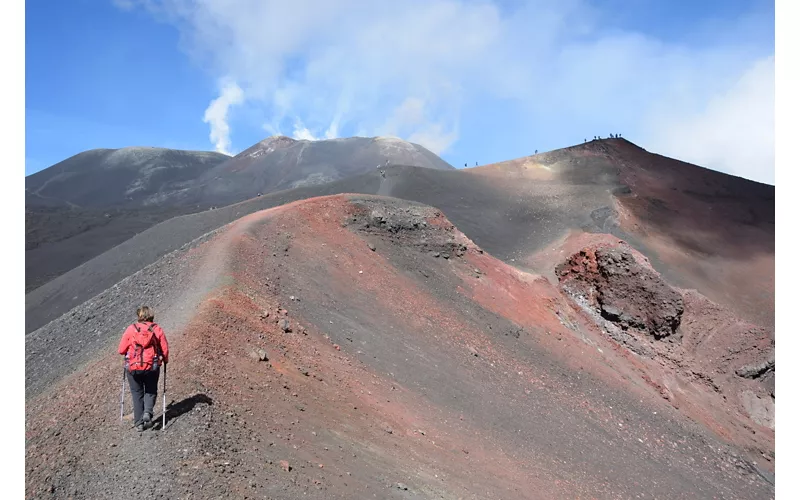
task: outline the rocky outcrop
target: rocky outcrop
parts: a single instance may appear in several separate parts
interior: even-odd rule
[[[758,424],[774,430],[775,426],[775,403],[773,399],[769,397],[764,397],[750,390],[745,390],[740,395],[741,402],[746,412],[751,419]]]
[[[579,295],[591,306],[595,307],[603,318],[615,324],[624,330],[632,329],[641,331],[660,339],[674,334],[679,327],[684,309],[683,299],[680,294],[663,281],[658,273],[638,262],[629,251],[608,247],[586,248],[575,254],[555,269],[563,289],[573,295]]]
[[[736,370],[737,375],[744,378],[756,379],[764,375],[770,371],[774,371],[775,365],[775,356],[773,351],[769,357],[769,358],[759,363],[744,366]]]

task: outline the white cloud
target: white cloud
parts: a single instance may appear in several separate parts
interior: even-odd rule
[[[416,126],[425,122],[425,115],[424,111],[425,103],[422,99],[413,97],[408,97],[395,109],[390,117],[384,125],[384,127],[392,131],[389,133],[396,133],[397,129],[401,127],[412,126]]]
[[[767,53],[742,39],[728,36],[724,25],[719,25],[717,42],[705,34],[704,44],[691,47],[635,32],[607,28],[615,19],[586,0],[503,2],[487,0],[294,0],[138,0],[157,16],[179,27],[183,46],[197,62],[218,75],[230,75],[241,87],[247,104],[263,111],[266,130],[294,129],[294,136],[333,138],[339,135],[395,135],[418,142],[441,154],[458,146],[461,136],[484,137],[503,135],[536,139],[537,144],[567,145],[588,136],[620,132],[647,148],[694,161],[762,180],[772,178],[771,139],[759,138],[746,155],[742,155],[740,134],[719,134],[716,123],[745,123],[757,114],[765,137],[773,133],[763,117],[772,112],[762,94],[737,85]],[[473,119],[467,127],[464,116],[492,112],[499,102],[512,110],[489,121]],[[747,21],[735,20],[736,32],[749,33]],[[224,139],[228,141],[227,121],[223,118]],[[680,136],[674,129],[693,130]],[[770,72],[763,67],[756,79]]]
[[[757,61],[727,88],[712,97],[694,112],[685,109],[680,112],[668,111],[653,119],[655,129],[650,132],[652,145],[659,154],[677,157],[686,161],[739,176],[756,177],[763,182],[774,184],[774,168],[763,168],[774,165],[774,125],[775,67],[774,56]]]
[[[128,11],[133,10],[136,6],[136,2],[133,0],[112,0],[113,5],[118,8],[122,10]]]
[[[408,137],[408,141],[424,146],[435,154],[440,154],[448,149],[458,138],[458,132],[457,128],[449,129],[445,129],[441,124],[430,124],[414,132]]]
[[[447,150],[457,139],[457,121],[449,126],[435,122],[435,118],[428,116],[435,113],[431,113],[429,105],[423,99],[415,97],[408,97],[398,106],[394,109],[389,117],[377,130],[378,135],[404,137],[412,142],[420,144],[437,154]]]
[[[232,106],[241,105],[244,101],[244,94],[241,88],[233,81],[226,81],[221,86],[220,95],[210,103],[204,114],[203,121],[209,124],[211,129],[210,134],[210,140],[214,144],[216,151],[222,153],[230,155],[231,140],[230,139],[230,127],[228,123],[228,114],[229,110]]]

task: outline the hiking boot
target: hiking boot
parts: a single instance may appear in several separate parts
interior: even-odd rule
[[[136,430],[139,432],[143,432],[144,430],[144,423],[140,421],[136,426]]]
[[[152,415],[149,413],[145,412],[142,417],[142,422],[145,426],[146,425],[150,423],[152,419]]]

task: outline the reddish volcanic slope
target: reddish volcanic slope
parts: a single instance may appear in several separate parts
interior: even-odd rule
[[[131,308],[129,289],[145,280],[155,288],[153,304],[171,339],[167,427],[138,434],[118,419],[119,358],[105,354],[61,375],[26,402],[26,496],[112,498],[144,494],[166,498],[773,498],[770,472],[775,438],[761,398],[770,398],[757,355],[769,348],[770,333],[745,322],[697,293],[670,289],[639,252],[607,235],[586,234],[564,240],[558,284],[514,268],[482,251],[435,208],[388,197],[338,195],[297,202],[248,215],[163,259],[85,305],[89,311]],[[619,292],[615,301],[680,300],[683,312],[677,330],[657,340],[646,333],[659,309],[644,308],[609,316],[609,282]],[[82,313],[56,319],[65,329],[82,320]],[[715,336],[703,334],[713,322],[726,331]],[[633,317],[623,330],[618,324],[625,313]],[[646,276],[647,287],[629,277]],[[178,286],[160,288],[165,277]],[[641,329],[636,315],[649,315]],[[747,412],[760,408],[756,423]],[[57,340],[33,339],[48,346]]]
[[[469,171],[491,179],[510,193],[524,193],[531,184],[560,186],[566,184],[583,182],[590,186],[608,186],[608,192],[613,194],[607,206],[592,212],[592,218],[603,231],[619,236],[649,257],[655,267],[674,285],[697,290],[717,302],[735,310],[754,323],[770,328],[774,327],[774,187],[721,173],[651,153],[623,139],[608,139],[492,165],[474,168]],[[541,248],[534,248],[523,261],[542,273],[552,272],[553,259],[542,262]],[[564,204],[592,206],[588,200],[581,200],[575,193],[564,197]],[[558,241],[550,241],[550,251],[576,232],[564,232]],[[566,257],[561,253],[553,256],[557,259]]]

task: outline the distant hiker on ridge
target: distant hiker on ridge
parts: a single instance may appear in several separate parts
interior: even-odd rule
[[[144,430],[145,425],[149,424],[153,416],[153,412],[158,390],[159,370],[162,363],[166,366],[169,355],[168,343],[162,328],[154,322],[154,316],[149,306],[142,306],[137,309],[138,321],[127,327],[121,339],[118,352],[125,357],[125,367],[126,377],[130,387],[134,411],[134,422],[138,431]]]

